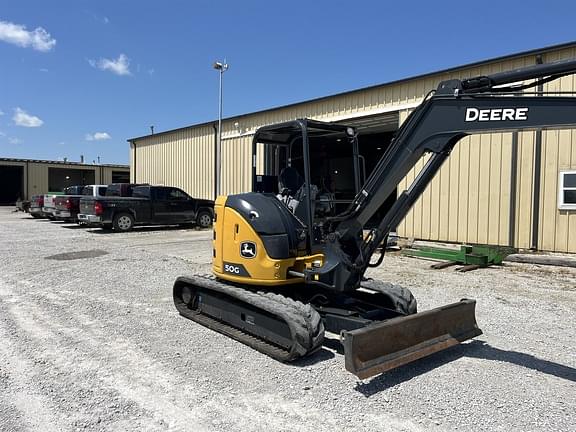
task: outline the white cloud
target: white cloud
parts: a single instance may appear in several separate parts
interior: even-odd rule
[[[98,59],[100,60],[87,60],[92,67],[97,68],[103,71],[109,71],[113,73],[121,76],[126,75],[131,75],[129,68],[130,63],[130,59],[124,54],[120,54],[118,58],[114,60],[103,58]]]
[[[46,68],[40,68],[39,71],[42,72],[48,72],[50,71]]]
[[[0,137],[5,137],[6,135],[7,134],[1,131],[0,132]]]
[[[111,139],[111,137],[108,133],[104,132],[97,132],[93,134],[86,134],[85,137],[86,141],[98,141]]]
[[[1,109],[0,112],[0,116],[3,116],[5,114]]]
[[[11,138],[8,138],[8,142],[13,145],[16,145],[21,143],[21,140],[17,138],[13,137],[9,137]]]
[[[25,26],[4,21],[0,21],[0,40],[22,47],[30,47],[38,51],[45,52],[52,50],[56,44],[56,40],[42,27],[38,27],[32,31],[28,31]]]
[[[14,122],[17,126],[28,127],[38,127],[42,126],[44,122],[36,116],[28,114],[27,112],[18,107],[14,109],[15,114],[12,118]]]
[[[89,12],[89,13],[95,21],[103,24],[106,25],[110,23],[110,21],[109,17],[102,15],[94,13]]]

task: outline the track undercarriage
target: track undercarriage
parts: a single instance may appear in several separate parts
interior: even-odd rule
[[[181,315],[241,342],[279,361],[289,362],[314,353],[322,347],[325,330],[340,335],[346,358],[346,368],[361,378],[365,378],[412,361],[481,334],[475,322],[474,311],[475,301],[467,300],[422,313],[416,314],[416,302],[409,290],[391,284],[370,280],[363,282],[361,288],[353,293],[337,294],[312,289],[304,286],[289,289],[290,297],[259,287],[242,287],[221,281],[210,275],[194,275],[176,279],[173,292],[175,305]]]

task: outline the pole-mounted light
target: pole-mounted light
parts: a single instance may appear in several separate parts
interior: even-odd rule
[[[229,66],[226,61],[222,62],[217,61],[213,63],[213,68],[219,71],[219,106],[218,129],[218,134],[216,150],[216,196],[221,195],[221,152],[222,130],[222,120],[223,98],[223,73],[227,70]]]

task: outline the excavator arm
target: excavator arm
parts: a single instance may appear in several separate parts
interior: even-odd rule
[[[465,80],[452,80],[441,82],[436,91],[411,113],[398,132],[389,149],[382,158],[346,212],[333,219],[333,230],[327,237],[325,266],[305,271],[307,282],[324,286],[333,290],[350,291],[357,289],[375,251],[390,232],[405,216],[438,171],[456,144],[465,136],[477,133],[536,129],[576,127],[576,97],[547,95],[518,92],[537,84],[517,85],[504,85],[524,80],[541,79],[547,82],[576,71],[576,61],[570,60]],[[431,154],[425,165],[408,189],[400,193],[395,203],[377,227],[366,238],[362,235],[365,225],[415,165],[427,153]]]

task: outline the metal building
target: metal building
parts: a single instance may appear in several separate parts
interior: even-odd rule
[[[102,165],[95,165],[73,162],[0,158],[0,205],[13,204],[18,198],[29,199],[33,195],[51,192],[61,192],[63,188],[67,186],[89,184],[109,184],[115,182],[129,182],[130,172],[129,166],[108,164]]]
[[[398,228],[399,236],[429,240],[515,246],[521,248],[576,253],[576,130],[554,130],[474,135],[464,139],[458,144],[424,194]],[[489,74],[531,65],[540,62],[546,63],[568,58],[576,58],[576,42],[564,44],[512,55],[286,106],[224,119],[222,146],[222,193],[227,194],[251,190],[251,141],[254,131],[261,126],[305,117],[325,121],[341,121],[359,127],[361,149],[366,159],[373,162],[386,148],[393,134],[412,109],[442,80]],[[216,121],[145,136],[129,139],[132,181],[155,183],[178,186],[197,197],[214,198]],[[574,76],[567,76],[539,87],[545,92],[576,91]],[[422,161],[401,185],[403,191],[426,160]]]

